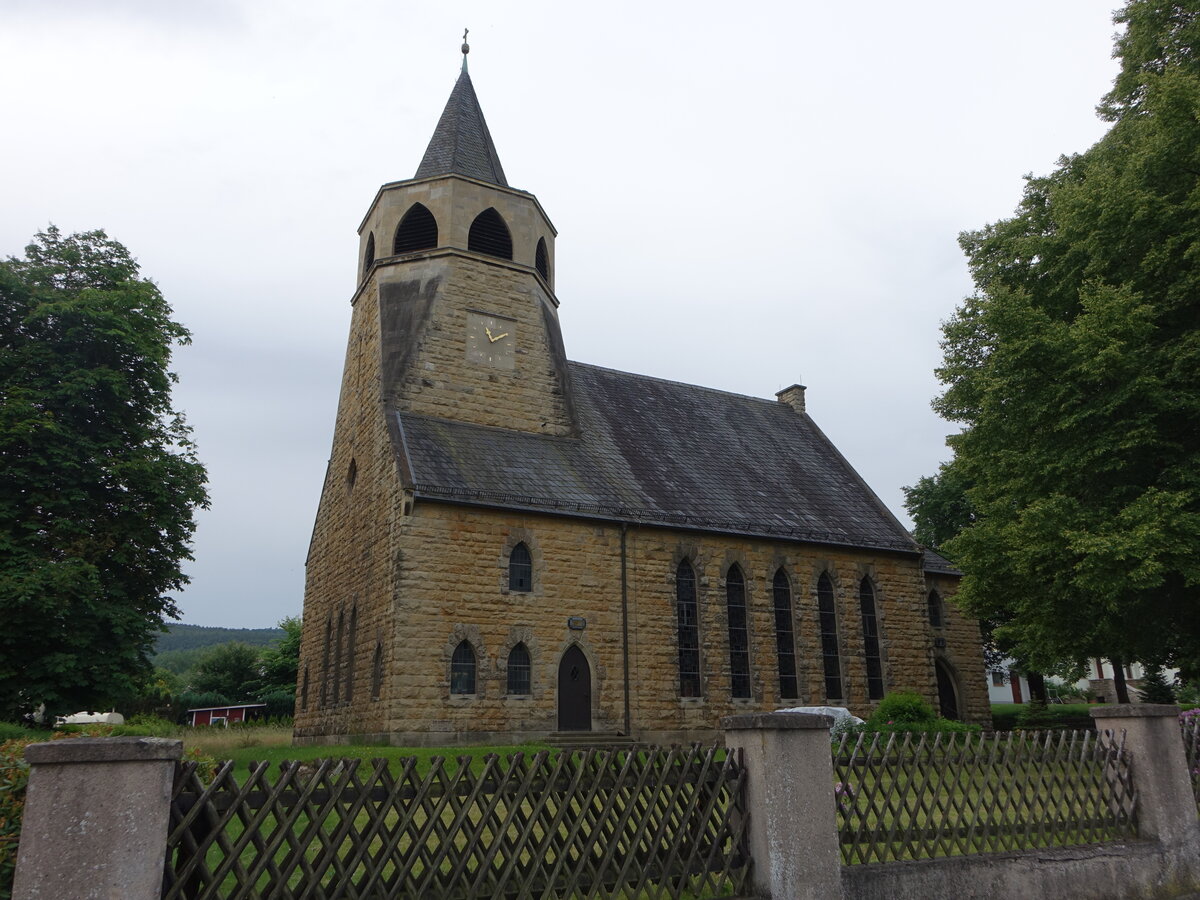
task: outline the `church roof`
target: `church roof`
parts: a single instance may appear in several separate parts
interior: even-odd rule
[[[577,363],[569,363],[571,387],[579,428],[578,438],[539,435],[396,412],[414,493],[419,497],[515,509],[563,513],[720,532],[777,537],[829,544],[918,552],[915,542],[807,415],[786,404]]]
[[[422,178],[458,174],[501,186],[508,186],[501,164],[468,73],[464,67],[456,83],[414,178]]]
[[[956,567],[948,560],[935,551],[929,548],[924,548],[924,560],[923,569],[928,573],[961,576],[965,573]]]

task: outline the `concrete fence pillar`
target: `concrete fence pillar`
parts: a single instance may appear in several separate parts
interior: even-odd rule
[[[785,900],[832,900],[843,897],[829,728],[833,721],[829,716],[798,713],[767,713],[731,716],[722,720],[727,748],[742,751],[747,775],[746,797],[754,895]]]
[[[62,900],[69,897],[93,900],[156,900],[161,896],[171,793],[176,762],[182,757],[182,741],[127,736],[123,738],[80,738],[30,745],[25,754],[30,766],[13,894],[14,900]]]
[[[1173,705],[1145,704],[1124,704],[1094,708],[1090,712],[1098,730],[1112,730],[1119,740],[1121,731],[1125,731],[1125,748],[1132,753],[1132,776],[1137,795],[1138,836],[1159,842],[1163,849],[1164,876],[1193,884],[1200,875],[1200,826],[1178,720],[1179,708]]]

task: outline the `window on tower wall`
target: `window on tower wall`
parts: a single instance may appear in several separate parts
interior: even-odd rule
[[[383,650],[382,643],[377,642],[375,646],[372,665],[371,694],[372,699],[380,699],[383,680]]]
[[[476,693],[476,658],[474,650],[469,641],[463,640],[458,644],[453,653],[451,663],[451,694],[463,695]]]
[[[509,562],[509,590],[515,592],[530,592],[532,588],[532,561],[530,552],[525,543],[521,541],[511,550]]]
[[[368,275],[375,259],[375,243],[373,233],[370,233],[367,240],[363,263],[363,278],[365,279]]]
[[[415,203],[406,213],[398,226],[393,243],[393,254],[400,254],[437,247],[438,239],[438,226],[433,214],[422,203]]]
[[[513,259],[513,249],[511,236],[508,228],[500,214],[493,208],[489,208],[478,215],[472,223],[468,236],[468,250],[508,260]]]
[[[795,698],[799,696],[796,669],[791,592],[789,579],[782,567],[776,571],[773,581],[773,604],[776,632],[780,698]]]
[[[884,695],[884,690],[878,622],[874,589],[869,577],[864,577],[860,583],[860,606],[862,618],[864,647],[868,692],[869,699],[881,699]]]
[[[678,662],[681,698],[697,698],[701,696],[700,659],[698,628],[698,616],[695,573],[690,564],[685,560],[678,565],[676,579]]]
[[[749,663],[747,615],[745,593],[745,580],[740,568],[735,565],[730,568],[726,578],[727,612],[731,685],[731,693],[734,698],[748,698],[752,697]]]
[[[544,279],[549,282],[550,278],[549,257],[547,246],[544,238],[540,238],[536,247],[535,262],[535,266]]]

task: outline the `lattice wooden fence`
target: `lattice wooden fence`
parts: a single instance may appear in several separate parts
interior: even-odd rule
[[[360,774],[360,760],[326,760],[304,766],[285,762],[273,777],[267,763],[255,764],[240,785],[227,762],[208,785],[200,782],[193,763],[181,764],[175,781],[163,898],[253,898],[334,900],[338,898],[699,898],[731,895],[741,890],[749,865],[745,841],[744,771],[737,760],[714,748],[592,750],[485,758],[477,772],[466,756],[448,765],[435,756],[426,772],[408,758],[392,773],[386,760],[375,760]]]
[[[1180,715],[1180,722],[1188,768],[1197,805],[1198,814],[1200,814],[1200,711],[1190,710]]]
[[[1088,731],[1011,733],[990,736],[949,733],[932,735],[890,734],[843,735],[834,745],[835,794],[843,863],[866,863],[1095,843],[1136,834],[1136,800],[1130,772],[1130,755],[1123,747],[1123,739]]]

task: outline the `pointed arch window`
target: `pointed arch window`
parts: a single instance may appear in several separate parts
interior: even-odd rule
[[[526,646],[523,642],[517,644],[510,650],[507,662],[507,695],[529,695],[531,691],[531,658]]]
[[[319,707],[325,707],[329,700],[329,685],[331,678],[332,617],[327,614],[325,629],[320,677],[319,702]]]
[[[332,697],[332,704],[337,705],[341,699],[342,669],[344,657],[343,652],[343,645],[345,638],[345,612],[339,612],[336,631],[334,650]]]
[[[931,590],[928,595],[927,601],[928,615],[929,622],[932,627],[939,628],[943,627],[942,602],[937,590]]]
[[[457,646],[453,652],[451,663],[451,694],[467,695],[476,693],[476,657],[475,652],[470,642],[464,639]]]
[[[884,685],[874,587],[869,577],[863,576],[859,588],[859,596],[862,619],[864,647],[868,692],[869,698],[873,700],[880,699],[884,696]]]
[[[826,571],[819,578],[817,587],[819,619],[826,697],[830,699],[843,698],[835,596],[832,579]]]
[[[500,214],[493,208],[489,208],[477,216],[471,225],[468,236],[468,250],[508,260],[513,259],[513,249],[511,236],[508,228]]]
[[[676,575],[677,632],[680,697],[701,697],[701,690],[699,638],[698,633],[698,615],[695,572],[687,560],[679,562]]]
[[[509,562],[509,590],[515,592],[530,592],[532,588],[532,561],[530,552],[525,542],[520,542],[511,550]]]
[[[381,694],[383,679],[383,648],[381,642],[377,642],[375,646],[372,665],[371,688],[371,698],[376,700],[380,698]]]
[[[777,652],[780,698],[795,698],[799,696],[796,669],[792,602],[790,582],[782,566],[777,570],[773,579],[772,590],[773,606],[777,645]]]
[[[301,687],[301,710],[307,710],[308,706],[309,685],[310,681],[309,676],[309,668],[306,663],[303,670],[303,675]]]
[[[368,235],[363,263],[363,278],[365,279],[369,273],[375,259],[375,241],[373,232]]]
[[[397,228],[393,244],[393,254],[402,254],[436,247],[438,242],[438,226],[435,218],[428,208],[420,203],[415,203],[405,214]]]
[[[355,673],[357,630],[357,605],[352,607],[349,621],[345,681],[345,700],[350,703],[353,698],[353,693]]]
[[[550,270],[548,248],[544,237],[539,239],[536,249],[535,260],[535,266],[546,282],[549,283],[550,279]]]
[[[727,619],[728,625],[731,686],[731,693],[734,698],[748,698],[752,696],[749,663],[748,628],[745,592],[745,580],[740,568],[735,564],[729,569],[726,578]]]

